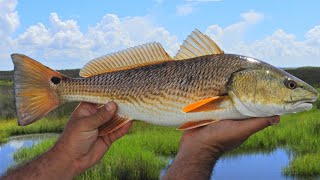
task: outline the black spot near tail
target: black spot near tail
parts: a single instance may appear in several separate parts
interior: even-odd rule
[[[55,76],[51,78],[51,82],[55,84],[59,84],[61,82],[61,78]]]

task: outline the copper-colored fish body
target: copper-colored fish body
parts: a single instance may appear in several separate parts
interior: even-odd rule
[[[242,59],[235,55],[217,55],[215,56],[207,56],[195,59],[191,59],[183,61],[172,61],[159,64],[122,71],[114,72],[81,79],[67,79],[61,82],[59,88],[59,93],[62,99],[66,101],[85,101],[102,104],[111,100],[116,102],[119,106],[119,113],[130,118],[148,121],[155,119],[153,123],[163,125],[181,125],[187,117],[189,120],[203,120],[210,117],[221,118],[242,118],[245,116],[239,116],[239,113],[230,113],[230,116],[212,116],[211,114],[225,113],[225,111],[235,111],[231,100],[220,105],[227,107],[220,110],[212,112],[190,113],[184,113],[182,110],[184,106],[199,100],[213,96],[222,96],[227,94],[226,86],[233,72],[245,67],[245,60]],[[234,64],[237,59],[238,63]]]
[[[61,104],[72,101],[83,101],[101,104],[114,100],[118,105],[118,116],[110,123],[103,126],[101,134],[110,133],[133,119],[140,120],[155,124],[170,126],[178,126],[183,130],[199,127],[223,119],[241,119],[251,117],[263,117],[295,112],[310,109],[318,94],[316,90],[301,80],[281,70],[261,61],[245,56],[224,53],[209,37],[196,30],[186,40],[177,54],[173,59],[168,55],[159,43],[150,43],[94,59],[87,64],[80,72],[81,78],[70,78],[48,68],[26,56],[14,53],[12,57],[15,67],[14,80],[17,112],[20,125],[27,125],[46,115],[50,111]]]

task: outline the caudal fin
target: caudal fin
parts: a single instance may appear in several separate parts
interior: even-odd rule
[[[15,102],[16,110],[18,118],[18,124],[22,126],[30,124],[43,117],[49,112],[57,107],[62,103],[60,99],[57,91],[57,87],[63,78],[66,78],[62,74],[47,67],[38,62],[33,59],[21,54],[12,54],[11,57],[14,64],[14,84]]]

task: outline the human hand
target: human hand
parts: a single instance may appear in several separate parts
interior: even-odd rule
[[[192,151],[193,148],[203,148],[208,150],[217,155],[233,149],[239,146],[253,134],[271,125],[280,123],[279,115],[273,117],[261,118],[254,118],[243,120],[224,120],[216,122],[202,128],[198,128],[185,131],[181,139],[180,146],[180,150],[185,151]]]
[[[38,157],[27,163],[9,172],[4,176],[0,178],[1,179],[72,179],[77,175],[90,167],[99,161],[110,147],[113,142],[127,133],[132,123],[130,122],[117,130],[105,136],[98,136],[98,128],[107,122],[110,121],[115,114],[117,108],[115,103],[110,102],[100,108],[96,104],[86,103],[81,103],[72,114],[61,136],[52,148]]]
[[[108,102],[107,104],[103,106],[98,108],[98,105],[89,103],[82,102],[75,110],[72,114],[61,136],[57,142],[52,149],[54,151],[58,154],[64,155],[63,160],[67,161],[71,164],[72,168],[73,176],[79,174],[92,166],[98,162],[103,156],[110,147],[112,143],[127,133],[132,124],[131,122],[127,124],[119,129],[107,135],[103,136],[98,136],[98,128],[104,124],[112,119],[116,112],[117,108],[116,104],[112,102]]]
[[[179,151],[174,161],[168,170],[164,178],[165,179],[207,179],[209,178],[216,160],[225,152],[234,149],[240,145],[253,134],[273,124],[277,124],[281,121],[277,115],[273,117],[263,118],[254,118],[243,120],[234,121],[232,120],[222,120],[203,127],[185,131],[181,139]]]

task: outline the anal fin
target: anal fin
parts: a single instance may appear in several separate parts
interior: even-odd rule
[[[99,128],[99,136],[103,136],[111,133],[115,131],[120,128],[126,124],[131,121],[130,119],[126,117],[122,117],[122,116],[117,114],[109,121],[103,125]]]
[[[198,121],[188,122],[178,127],[177,130],[187,130],[196,128],[200,127],[205,126],[218,121],[219,120],[201,120],[203,121]]]

